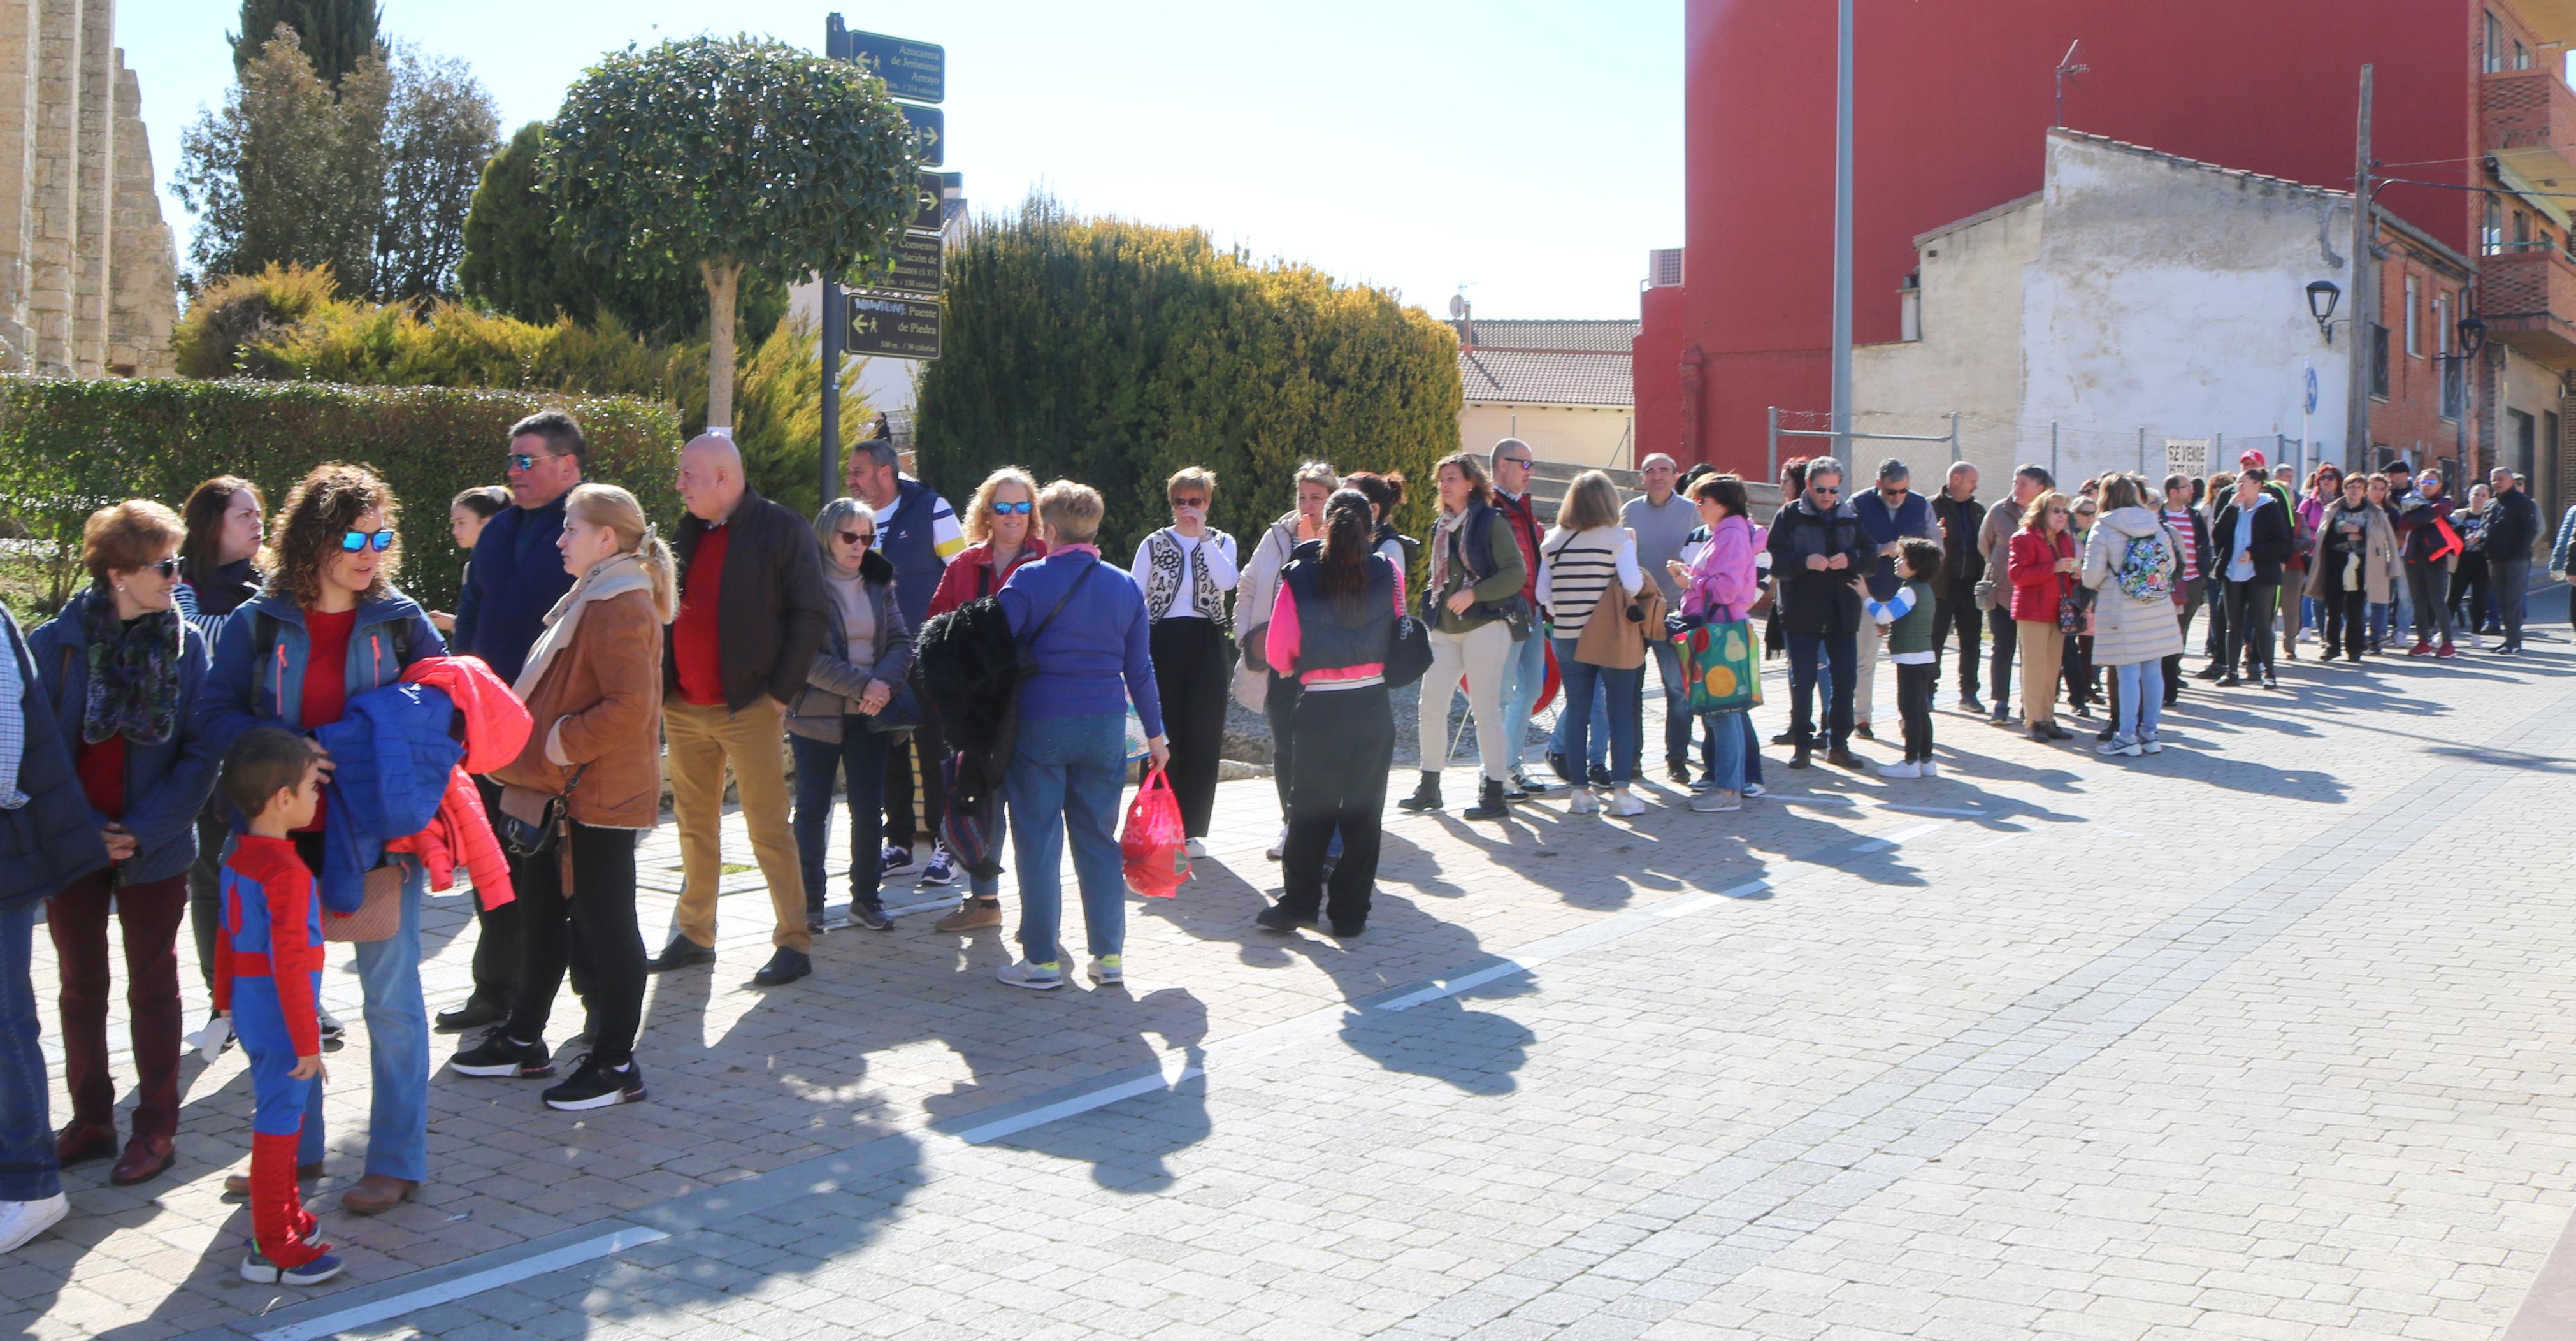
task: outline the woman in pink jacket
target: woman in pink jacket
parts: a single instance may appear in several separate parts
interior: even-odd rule
[[[1748,495],[1738,476],[1727,473],[1702,477],[1688,491],[1711,538],[1687,562],[1668,561],[1668,570],[1683,587],[1683,615],[1712,622],[1744,620],[1760,589],[1756,561],[1767,540],[1764,529],[1748,520]],[[1690,808],[1702,812],[1740,811],[1743,795],[1760,795],[1758,744],[1747,711],[1703,714],[1707,775],[1694,785]]]

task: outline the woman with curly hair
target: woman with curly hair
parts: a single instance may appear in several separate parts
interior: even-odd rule
[[[305,735],[339,720],[349,699],[399,680],[410,662],[446,654],[445,644],[420,605],[392,584],[402,553],[395,530],[400,506],[392,490],[366,466],[334,462],[316,467],[295,485],[281,505],[261,560],[263,589],[229,617],[216,641],[204,728],[217,755],[252,727],[274,727]],[[392,937],[355,947],[370,1048],[373,1096],[365,1174],[342,1198],[343,1207],[361,1214],[381,1213],[408,1198],[426,1174],[428,1030],[420,980],[419,910],[426,879],[416,860],[406,856],[399,928]],[[317,1173],[322,1153],[322,1123],[307,1121],[298,1165]],[[294,838],[308,867],[321,871],[322,819]]]

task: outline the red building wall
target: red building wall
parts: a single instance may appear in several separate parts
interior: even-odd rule
[[[2421,0],[1855,0],[1855,334],[1860,343],[1898,338],[1897,290],[1914,266],[1913,236],[2040,189],[2044,133],[2053,121],[2053,71],[2074,39],[2090,71],[2067,81],[2065,124],[2187,157],[2321,185],[2351,182],[2358,67],[2375,63],[2374,155],[2389,173],[2464,183],[2475,179],[2478,2]],[[1826,0],[1685,0],[1685,286],[1646,293],[1635,359],[1639,453],[1660,450],[1756,473],[1763,468],[1765,406],[1820,412],[1829,407],[1835,6]],[[2379,200],[2457,250],[2472,251],[2474,194],[2392,185]],[[1704,364],[1698,442],[1684,442],[1683,356],[1695,345]]]

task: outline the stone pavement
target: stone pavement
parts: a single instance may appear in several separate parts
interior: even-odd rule
[[[1904,783],[1769,763],[1774,796],[1722,817],[1666,804],[1629,823],[1532,806],[1503,828],[1392,813],[1379,910],[1362,939],[1269,936],[1248,923],[1275,884],[1268,782],[1227,783],[1213,859],[1175,901],[1130,900],[1127,988],[1018,993],[991,981],[1004,941],[929,933],[937,893],[893,885],[899,930],[826,937],[814,979],[765,995],[742,984],[766,953],[763,898],[729,899],[718,966],[655,980],[641,1053],[653,1101],[575,1116],[543,1111],[531,1083],[435,1077],[431,1182],[418,1202],[368,1221],[329,1208],[357,1170],[365,1040],[336,1055],[323,1225],[351,1263],[345,1281],[303,1295],[239,1283],[232,1270],[248,1216],[217,1185],[246,1144],[247,1087],[238,1054],[188,1068],[179,1167],[144,1189],[108,1189],[99,1165],[67,1175],[76,1216],[0,1266],[0,1328],[33,1336],[849,1336],[2104,1337],[2499,1337],[2522,1304],[2576,1205],[2576,1086],[2567,1074],[2576,892],[2546,836],[2576,820],[2576,658],[2557,640],[2525,659],[2283,666],[2286,693],[2191,691],[2159,757],[2114,763],[1943,713],[1940,780]],[[432,1005],[462,997],[472,933],[460,897],[428,916]],[[650,940],[668,913],[676,861],[667,829],[648,846]],[[325,994],[355,1022],[355,979],[335,969]]]

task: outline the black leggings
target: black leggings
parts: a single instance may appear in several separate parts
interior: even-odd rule
[[[1917,762],[1930,759],[1933,741],[1932,703],[1938,681],[1939,667],[1934,663],[1911,664],[1899,663],[1896,667],[1899,712],[1902,720],[1905,762]]]
[[[2322,633],[2325,655],[2330,658],[2341,653],[2348,661],[2357,662],[2361,659],[2367,638],[2365,606],[2367,594],[2365,590],[2344,591],[2331,589],[2320,601]]]
[[[542,1041],[567,963],[567,928],[590,965],[592,989],[585,998],[595,1025],[590,1052],[595,1061],[614,1068],[632,1058],[645,987],[645,954],[636,914],[636,830],[588,826],[575,820],[569,827],[574,890],[568,899],[562,887],[559,853],[552,851],[518,864],[516,889],[521,962],[507,1035],[520,1041]]]
[[[1167,770],[1190,838],[1204,838],[1209,831],[1231,687],[1226,634],[1213,621],[1197,617],[1167,617],[1150,624],[1149,643],[1160,707],[1171,755]]]
[[[888,748],[884,775],[884,843],[908,849],[914,845],[917,833],[914,815],[913,759],[918,754],[922,778],[921,814],[927,837],[937,842],[946,808],[940,770],[949,753],[938,718],[917,681],[912,687],[922,708],[923,719],[909,736],[897,736]]]
[[[1294,698],[1292,732],[1296,739],[1290,785],[1281,906],[1300,916],[1312,917],[1320,904],[1333,924],[1348,928],[1363,923],[1369,913],[1380,851],[1383,810],[1394,740],[1389,692],[1383,684],[1359,688],[1301,692]],[[1328,901],[1321,870],[1334,833],[1339,832],[1343,850],[1333,863]]]
[[[2228,673],[2236,673],[2241,666],[2246,675],[2272,676],[2275,653],[2272,631],[2279,598],[2278,582],[2228,582],[2226,594],[2226,666]]]

